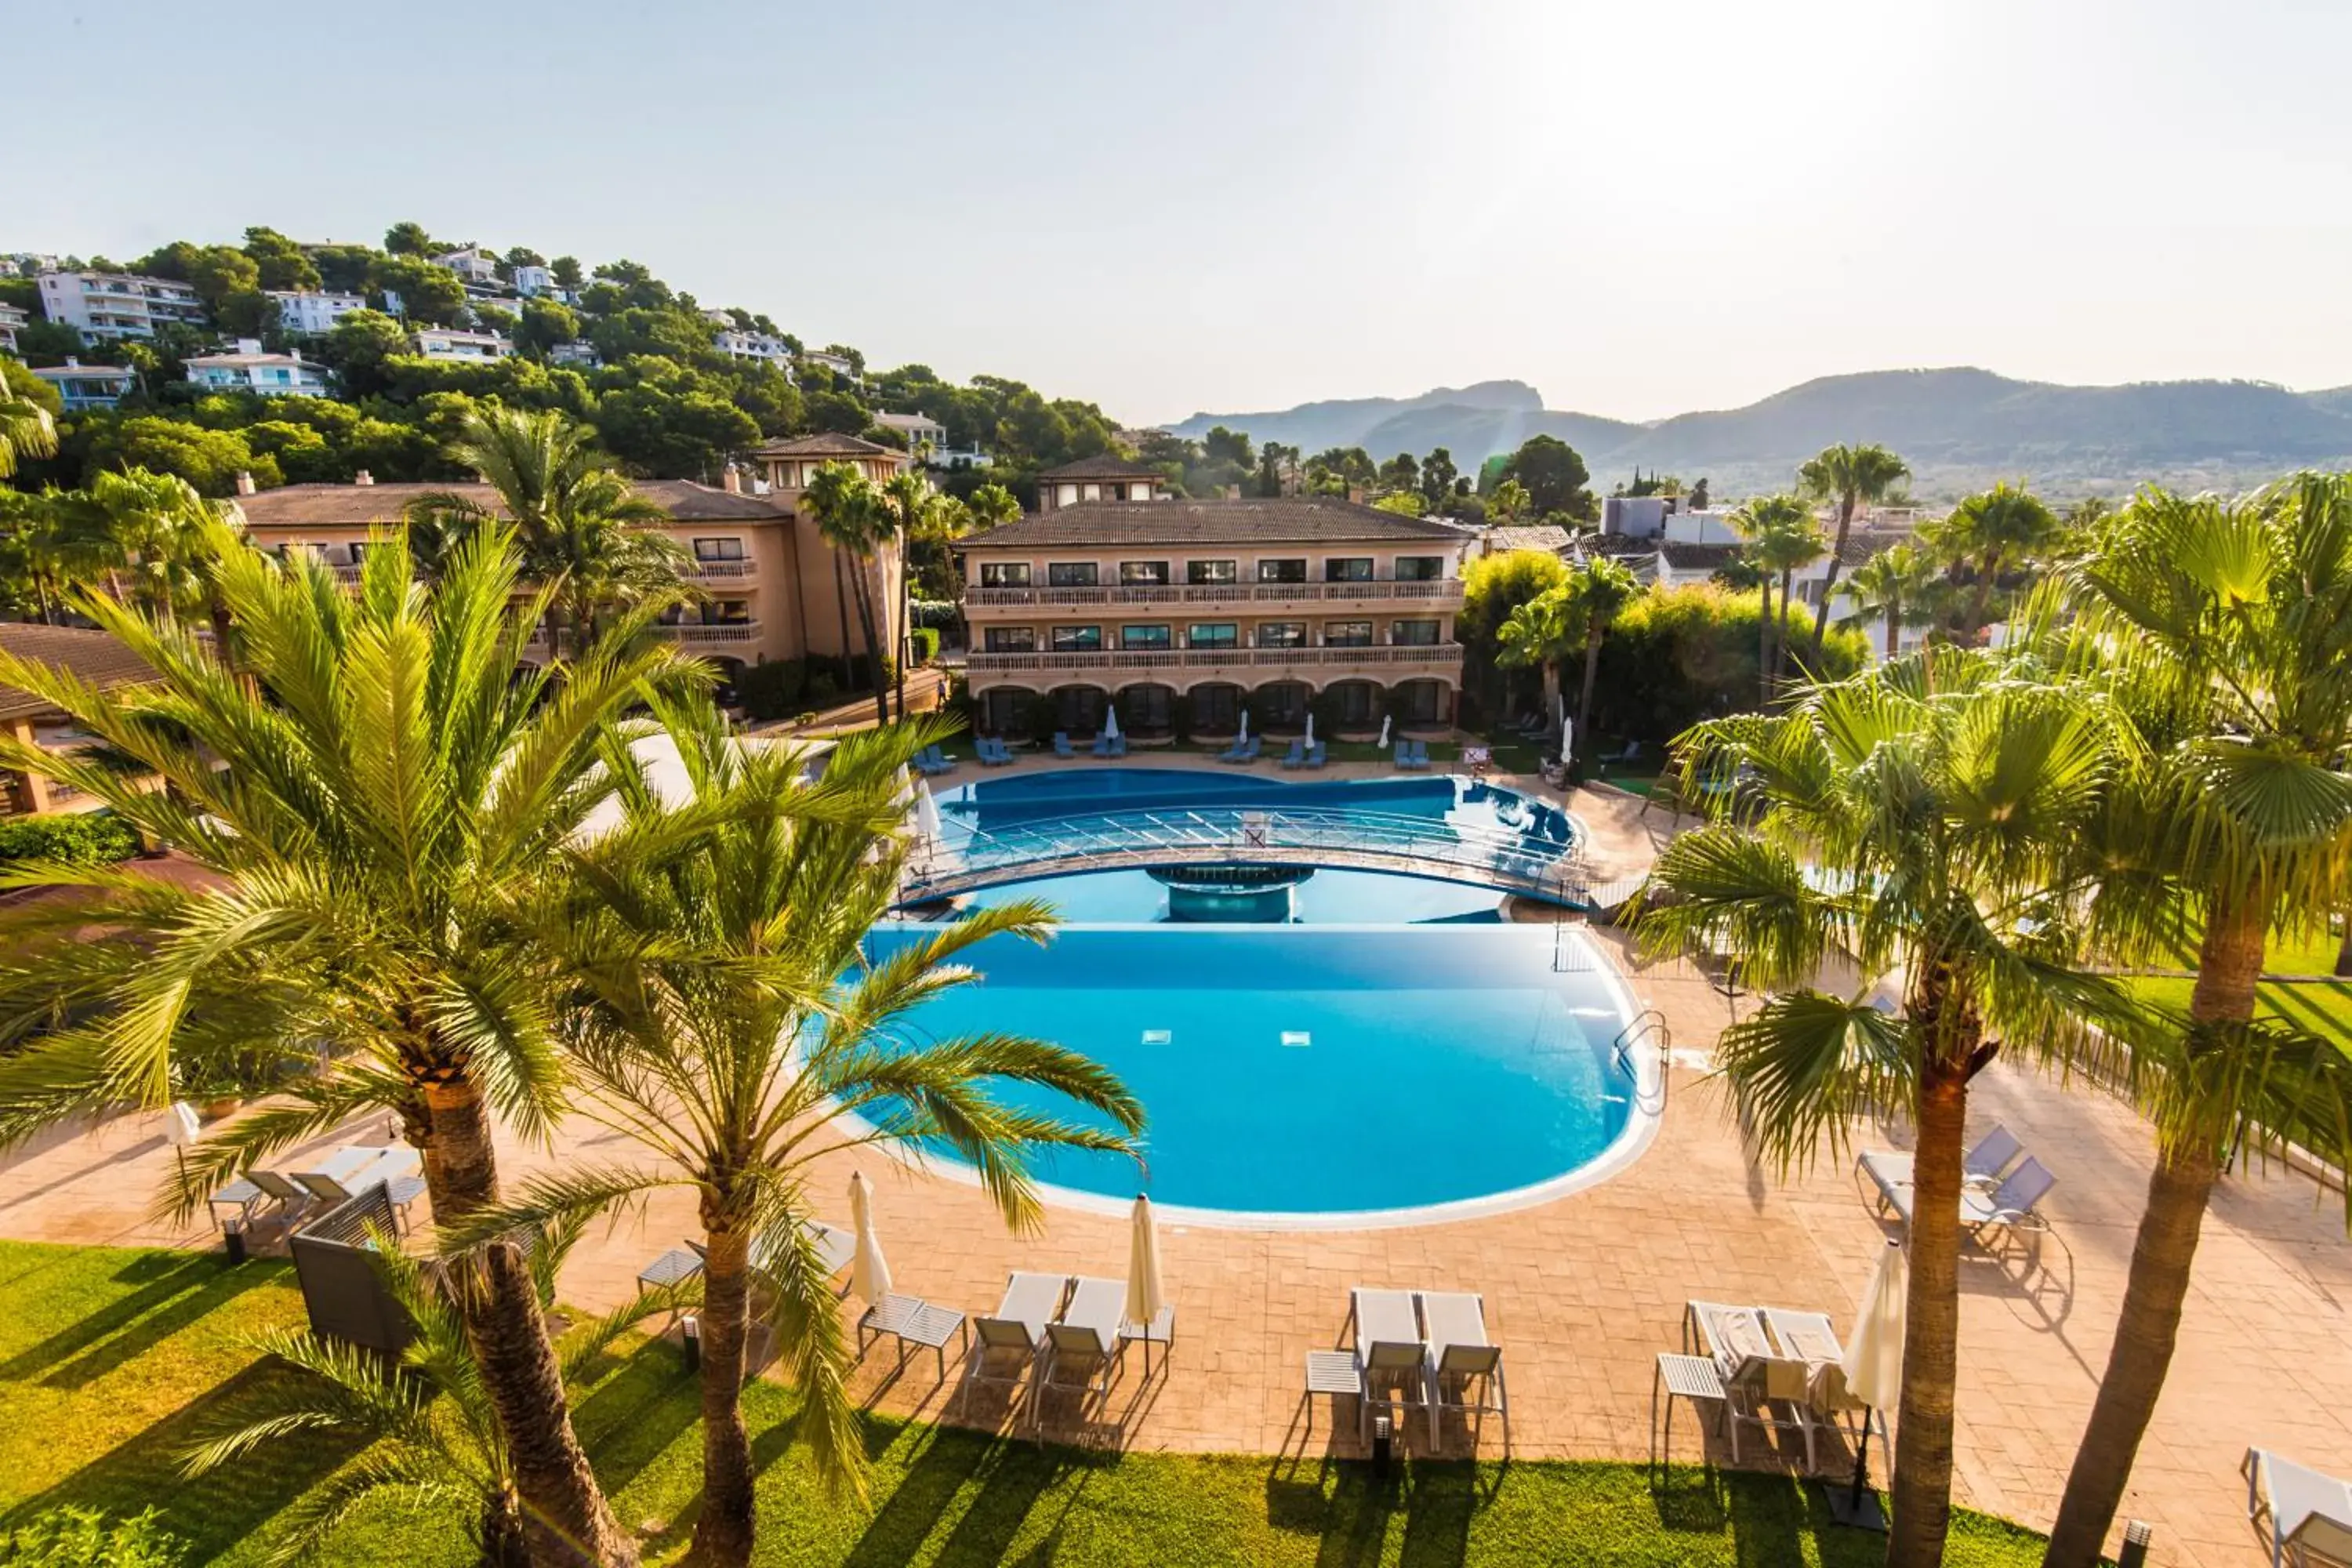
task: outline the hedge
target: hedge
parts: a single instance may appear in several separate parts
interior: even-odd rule
[[[1664,743],[1699,720],[1755,709],[1760,701],[1759,664],[1761,614],[1758,598],[1709,584],[1649,592],[1628,605],[1603,639],[1597,675],[1593,719],[1595,730],[1621,738]],[[1822,668],[1811,672],[1826,679],[1842,679],[1862,668],[1868,657],[1868,639],[1857,629],[1832,629],[1825,640]],[[1786,636],[1792,675],[1810,650],[1813,610],[1799,604],[1786,612]],[[1581,659],[1570,659],[1562,673],[1571,708],[1581,677]]]
[[[0,819],[0,861],[48,860],[81,866],[104,865],[129,858],[139,851],[138,837],[130,825],[109,811]]]

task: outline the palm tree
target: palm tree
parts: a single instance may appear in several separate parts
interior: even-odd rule
[[[906,681],[912,640],[907,632],[911,624],[911,573],[907,565],[913,542],[944,526],[942,499],[919,468],[909,468],[894,476],[881,489],[889,532],[895,533],[900,590],[898,610],[900,634],[896,645],[897,658],[896,705],[902,719],[906,714]]]
[[[1555,725],[1561,686],[1561,665],[1569,655],[1584,643],[1583,632],[1572,597],[1575,580],[1572,576],[1515,607],[1496,632],[1496,663],[1502,668],[1538,668],[1542,681],[1541,712],[1546,726]]]
[[[276,1520],[281,1539],[268,1561],[282,1564],[305,1560],[319,1549],[340,1523],[382,1491],[395,1492],[405,1504],[446,1510],[464,1520],[479,1561],[495,1568],[521,1568],[532,1560],[514,1461],[468,1340],[463,1317],[416,1262],[387,1240],[373,1256],[390,1297],[406,1314],[415,1331],[387,1378],[383,1362],[369,1352],[307,1331],[280,1331],[263,1337],[255,1348],[284,1367],[207,1424],[213,1434],[188,1451],[183,1471],[192,1478],[228,1468],[275,1446],[337,1436],[363,1447],[358,1458],[289,1505]],[[621,1336],[656,1312],[675,1310],[682,1299],[677,1291],[652,1291],[566,1335],[557,1358],[567,1388],[580,1381]],[[555,1272],[579,1234],[574,1228],[544,1235],[530,1255],[533,1277],[544,1304],[552,1305]]]
[[[56,425],[47,407],[17,392],[0,378],[0,479],[14,479],[24,459],[53,458],[58,448]]]
[[[2001,482],[1991,489],[1968,496],[1947,517],[1921,529],[1921,541],[1939,560],[1966,569],[1974,580],[1973,603],[1964,628],[1972,635],[1992,623],[1991,603],[2000,579],[2058,547],[2065,536],[2063,523],[2044,503],[2024,489]]]
[[[1001,485],[992,483],[978,486],[966,501],[977,528],[985,529],[1002,526],[1018,520],[1022,513],[1020,503],[1010,489]]]
[[[68,512],[68,528],[83,536],[103,538],[112,557],[109,572],[120,595],[133,605],[163,621],[201,615],[220,620],[212,599],[211,542],[226,509],[200,496],[184,479],[136,468],[99,472],[84,490],[59,493],[58,505]]]
[[[1790,604],[1794,572],[1820,559],[1823,552],[1820,531],[1809,506],[1797,497],[1784,493],[1748,500],[1732,515],[1732,523],[1748,542],[1750,554],[1763,577],[1764,624],[1759,658],[1763,700],[1770,701],[1786,661],[1786,622]],[[1777,614],[1771,609],[1770,579],[1776,573],[1780,580],[1780,608]]]
[[[1911,473],[1904,460],[1884,446],[1839,444],[1829,447],[1801,465],[1798,475],[1801,490],[1811,500],[1834,501],[1837,510],[1835,534],[1811,635],[1815,662],[1821,659],[1832,595],[1855,511],[1863,505],[1883,501]]]
[[[568,1049],[577,1067],[580,1112],[643,1147],[654,1163],[575,1171],[527,1183],[510,1205],[479,1214],[446,1239],[455,1245],[524,1224],[574,1223],[656,1187],[682,1186],[697,1194],[706,1254],[701,1324],[705,1493],[694,1542],[698,1561],[742,1564],[753,1548],[752,1458],[740,1403],[755,1292],[773,1300],[782,1352],[808,1404],[800,1427],[825,1475],[856,1489],[864,1462],[837,1310],[804,1227],[821,1207],[809,1187],[813,1164],[840,1141],[921,1151],[933,1141],[952,1147],[978,1170],[1009,1226],[1030,1230],[1042,1217],[1026,1162],[1034,1152],[1058,1147],[1129,1151],[1142,1113],[1113,1077],[1080,1056],[1038,1041],[994,1034],[943,1039],[900,1027],[911,1009],[977,977],[960,959],[992,936],[1045,940],[1051,920],[1044,905],[1026,901],[974,912],[877,953],[867,941],[899,889],[906,770],[918,750],[945,732],[933,720],[846,737],[813,786],[796,752],[747,752],[704,704],[665,706],[661,716],[693,782],[696,804],[667,807],[639,779],[625,778],[623,826],[573,852],[584,873],[554,942],[583,994]],[[1108,1130],[1000,1104],[991,1089],[1013,1085],[1052,1089],[1108,1123]]]
[[[1595,692],[1599,653],[1608,630],[1622,609],[1636,597],[1641,590],[1630,569],[1616,560],[1602,557],[1589,562],[1571,578],[1570,590],[1584,635],[1584,665],[1577,719],[1577,734],[1590,743],[1591,707]]]
[[[249,682],[216,665],[187,628],[85,591],[72,606],[121,640],[152,671],[152,683],[98,692],[50,668],[0,651],[0,679],[59,708],[137,772],[5,739],[0,762],[84,790],[151,838],[171,842],[216,879],[197,888],[56,864],[12,867],[0,884],[75,886],[81,897],[5,910],[0,1019],[79,1020],[0,1063],[0,1146],[66,1118],[127,1102],[157,1108],[172,1098],[173,1073],[232,1047],[295,1070],[270,1102],[226,1125],[193,1152],[167,1202],[181,1215],[200,1208],[208,1191],[276,1151],[372,1110],[394,1111],[420,1151],[436,1221],[451,1224],[499,1200],[491,1118],[542,1131],[560,1108],[558,1066],[533,954],[516,922],[613,781],[598,766],[597,738],[649,689],[699,689],[709,671],[665,645],[636,646],[643,611],[555,671],[517,670],[552,584],[513,605],[520,563],[504,525],[491,524],[463,546],[436,587],[413,583],[404,539],[380,535],[353,593],[312,561],[278,562],[230,538],[209,570],[238,628]],[[635,1548],[614,1523],[573,1434],[554,1357],[520,1248],[502,1240],[482,1247],[457,1270],[458,1307],[512,1461],[536,1560],[626,1563]]]
[[[845,644],[849,618],[844,594],[844,580],[850,582],[864,639],[878,722],[887,725],[890,719],[887,688],[883,677],[865,571],[867,560],[884,527],[885,503],[875,484],[850,463],[835,462],[821,465],[809,478],[797,503],[813,520],[834,554],[837,609]],[[853,574],[847,564],[853,557],[858,563]]]
[[[51,488],[37,494],[0,489],[0,551],[6,562],[0,574],[31,590],[32,607],[45,624],[56,625],[56,611],[73,588],[103,580],[113,554],[109,539],[97,530],[87,509],[72,504],[72,494]]]
[[[1899,657],[1901,628],[1920,619],[1923,605],[1931,597],[1938,574],[1934,563],[1914,545],[1900,544],[1876,553],[1856,568],[1847,586],[1855,606],[1840,623],[1846,626],[1860,626],[1873,620],[1883,620],[1885,637],[1885,656],[1888,661]]]
[[[1990,656],[1937,646],[1843,682],[1810,686],[1784,715],[1740,715],[1698,724],[1679,743],[1685,775],[1739,783],[1709,796],[1716,821],[1671,841],[1659,858],[1637,930],[1647,951],[1727,950],[1769,997],[1756,1014],[1722,1033],[1717,1059],[1748,1137],[1783,1170],[1843,1152],[1853,1124],[1871,1114],[1907,1113],[1917,1128],[1908,1294],[1889,1563],[1916,1568],[1939,1564],[1949,1516],[1964,1121],[1970,1079],[2001,1050],[2063,1057],[2088,1016],[2119,1008],[2112,984],[2069,963],[2069,893],[2080,887],[2077,842],[2098,805],[2113,743],[2095,706],[2074,689],[2006,680]],[[1865,979],[1854,995],[1818,990],[1816,977],[1835,954],[1850,955]],[[1901,1010],[1882,1013],[1869,992],[1883,975],[1900,977]]]
[[[2300,1143],[2341,1163],[2352,1156],[2352,1067],[2334,1046],[2281,1019],[2256,1019],[2257,987],[2271,931],[2352,902],[2352,476],[2304,475],[2247,502],[2147,491],[2105,529],[2100,549],[2071,574],[2083,630],[2140,743],[2132,809],[2104,846],[2114,867],[2093,909],[2125,963],[2197,942],[2197,976],[2185,1012],[2159,1011],[2132,1044],[2138,1089],[2155,1121],[2158,1147],[2110,1357],[2051,1536],[2048,1564],[2095,1563],[2172,1360],[2203,1215],[2233,1139]]]
[[[1516,479],[1504,479],[1486,500],[1486,514],[1490,522],[1509,525],[1525,512],[1530,503],[1530,495],[1526,487]]]
[[[686,561],[684,549],[659,530],[668,516],[658,505],[635,493],[627,481],[593,446],[593,431],[556,410],[538,411],[491,405],[469,413],[449,449],[451,458],[479,474],[492,489],[518,542],[526,578],[556,585],[551,604],[568,630],[575,656],[593,639],[601,617],[649,605],[666,609],[686,595],[680,574]],[[407,509],[420,540],[460,536],[494,514],[471,498],[450,492],[430,492],[412,500]]]

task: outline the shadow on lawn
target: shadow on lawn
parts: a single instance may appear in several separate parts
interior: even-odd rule
[[[962,1499],[962,1511],[933,1558],[943,1568],[988,1568],[1005,1563],[1051,1563],[1058,1551],[1059,1527],[1018,1559],[1008,1556],[1014,1540],[1046,1491],[1071,1470],[1083,1472],[1116,1462],[1115,1457],[1088,1455],[1002,1439],[966,1429],[939,1428],[921,1440],[921,1447],[845,1559],[844,1568],[890,1568],[911,1560]]]
[[[1401,1477],[1380,1478],[1360,1461],[1326,1460],[1312,1480],[1298,1479],[1297,1468],[1277,1468],[1266,1485],[1268,1521],[1278,1530],[1318,1537],[1318,1568],[1352,1568],[1382,1561],[1392,1522],[1402,1514],[1402,1532],[1395,1560],[1400,1568],[1444,1568],[1466,1562],[1471,1522],[1492,1493],[1482,1489],[1479,1468],[1468,1462],[1413,1461]]]
[[[278,1282],[289,1273],[289,1266],[257,1261],[231,1268],[218,1254],[155,1253],[140,1254],[113,1277],[137,1289],[1,1363],[0,1381],[37,1380],[55,1387],[79,1388],[135,1358],[253,1288]]]
[[[311,1434],[299,1442],[269,1444],[235,1465],[195,1480],[184,1478],[181,1468],[189,1447],[216,1435],[251,1396],[271,1380],[302,1375],[277,1363],[263,1361],[215,1386],[166,1417],[7,1511],[6,1522],[23,1522],[52,1509],[79,1505],[121,1517],[154,1506],[163,1527],[189,1544],[189,1562],[205,1562],[253,1536],[277,1513],[352,1457],[361,1445],[333,1434]]]

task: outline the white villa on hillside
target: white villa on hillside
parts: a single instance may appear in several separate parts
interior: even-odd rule
[[[265,295],[278,307],[279,330],[299,336],[321,336],[329,333],[344,316],[368,308],[365,297],[357,293],[318,291],[268,290]]]
[[[259,340],[239,339],[231,352],[191,357],[184,361],[188,383],[205,390],[248,392],[259,395],[321,397],[330,391],[324,367],[296,353],[265,353]]]
[[[0,303],[0,348],[13,353],[19,352],[17,332],[30,323],[30,313],[21,307]]]
[[[425,357],[446,363],[458,361],[492,361],[509,357],[513,352],[512,341],[498,333],[460,329],[419,327],[412,334],[417,353]]]
[[[66,413],[114,406],[135,383],[134,373],[128,368],[106,365],[83,365],[78,358],[68,357],[63,366],[33,368],[31,374],[58,389]]]
[[[74,326],[86,340],[119,338],[152,339],[160,326],[176,322],[201,326],[205,314],[196,291],[185,283],[138,275],[84,270],[79,272],[47,271],[37,279],[46,318]]]

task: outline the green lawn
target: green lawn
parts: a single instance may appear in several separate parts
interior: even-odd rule
[[[1266,1458],[1084,1454],[876,1418],[867,1426],[877,1467],[869,1508],[826,1500],[793,1439],[793,1396],[764,1382],[746,1392],[762,1493],[762,1564],[1867,1564],[1880,1561],[1880,1541],[1832,1528],[1816,1493],[1782,1478],[1736,1474],[1712,1489],[1698,1469],[1678,1468],[1656,1489],[1638,1466],[1600,1464],[1419,1465],[1395,1483],[1376,1483],[1358,1466],[1287,1466]],[[270,1547],[275,1512],[351,1456],[310,1439],[231,1475],[181,1481],[176,1455],[206,1417],[276,1371],[258,1364],[244,1341],[301,1315],[286,1265],[256,1262],[231,1272],[216,1256],[0,1243],[0,1523],[70,1502],[129,1514],[152,1502],[195,1564],[256,1563]],[[670,1345],[648,1342],[612,1364],[579,1403],[576,1420],[625,1524],[649,1531],[650,1560],[675,1561],[691,1527],[699,1459],[694,1385]],[[350,1522],[311,1563],[462,1565],[464,1545],[446,1523],[385,1505]],[[2003,1568],[2038,1562],[2040,1540],[1988,1519],[1961,1516],[1947,1562],[1961,1568]]]
[[[2295,983],[2266,982],[2258,988],[2258,1008],[2263,1015],[2283,1017],[2334,1043],[2352,1056],[2352,980]],[[2265,955],[2265,973],[2284,975],[2326,975],[2332,973],[2341,939],[2329,932],[2273,931]],[[2132,990],[2168,1005],[2186,1007],[2193,986],[2193,978],[2166,975],[2141,975],[2130,981]],[[2193,948],[2184,948],[2174,960],[2177,968],[2192,968],[2197,959]]]

